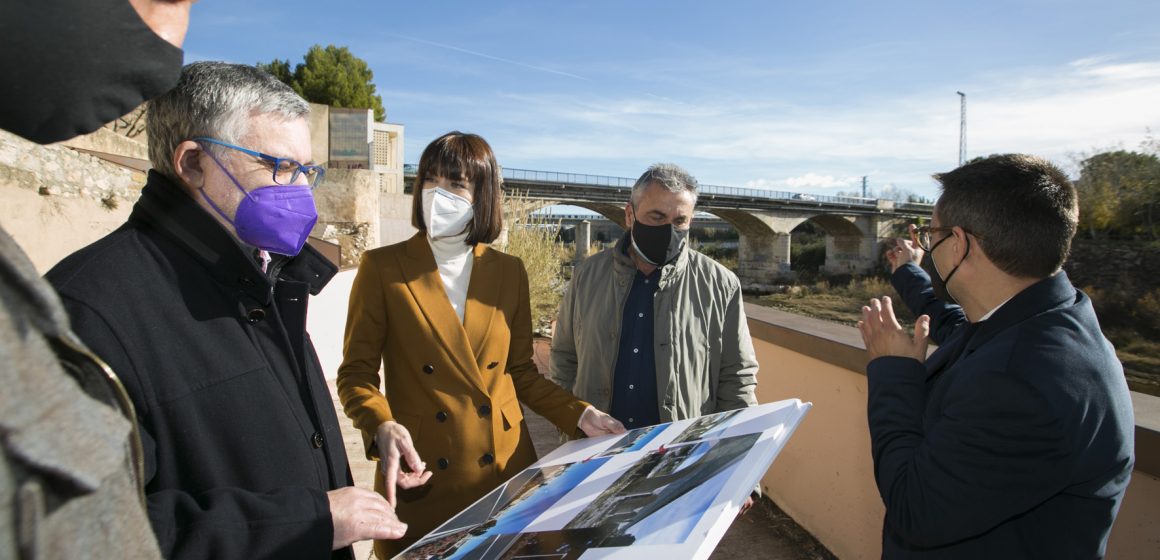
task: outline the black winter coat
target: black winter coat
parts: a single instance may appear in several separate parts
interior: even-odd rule
[[[45,277],[58,289],[78,335],[119,374],[135,405],[142,431],[149,516],[165,557],[173,559],[202,558],[327,558],[334,533],[325,492],[352,484],[336,414],[317,358],[305,329],[308,294],[317,294],[337,270],[308,245],[298,257],[285,261],[270,281],[247,250],[180,188],[153,171],[125,226],[60,262]],[[350,557],[349,548],[333,556]]]

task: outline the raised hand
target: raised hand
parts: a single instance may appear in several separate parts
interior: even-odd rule
[[[859,321],[858,327],[871,360],[884,356],[894,356],[911,357],[923,363],[927,353],[930,319],[928,315],[921,315],[916,321],[913,336],[907,333],[898,322],[894,313],[891,299],[885,296],[880,300],[876,298],[870,300],[869,305],[862,307],[863,320]]]
[[[924,255],[924,251],[912,239],[900,238],[895,238],[896,245],[887,251],[886,255],[891,267],[891,273],[904,264],[911,262],[918,264]],[[918,227],[912,224],[909,227],[909,231],[912,237],[913,237]]]

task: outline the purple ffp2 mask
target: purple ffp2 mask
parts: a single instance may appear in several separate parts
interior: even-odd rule
[[[291,256],[297,255],[302,249],[311,230],[317,221],[318,216],[309,185],[273,185],[260,187],[247,192],[211,152],[211,157],[244,195],[232,221],[200,188],[200,193],[221,217],[233,225],[240,240],[268,252]]]
[[[244,242],[269,252],[291,256],[298,255],[318,217],[310,187],[302,185],[273,185],[259,188],[249,192],[239,205],[234,222],[239,238]]]

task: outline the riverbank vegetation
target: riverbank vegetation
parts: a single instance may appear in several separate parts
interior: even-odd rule
[[[1105,335],[1113,344],[1122,363],[1129,386],[1134,391],[1160,396],[1160,337],[1154,324],[1160,320],[1160,289],[1155,289],[1144,297],[1134,300],[1089,287],[1084,291],[1091,296]],[[887,295],[897,300],[898,296],[887,279],[877,277],[855,278],[845,283],[832,284],[824,279],[810,284],[786,286],[783,292],[746,298],[748,302],[802,315],[853,326],[861,319],[861,307],[871,298]],[[894,305],[900,323],[910,330],[916,318],[903,305]]]

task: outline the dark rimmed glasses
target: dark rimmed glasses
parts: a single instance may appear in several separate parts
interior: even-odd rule
[[[943,231],[949,231],[953,230],[953,226],[938,227],[928,226],[921,226],[911,233],[912,240],[922,249],[926,252],[930,252],[937,244],[932,247],[933,233]],[[978,238],[979,236],[964,228],[960,228],[966,233]]]
[[[931,245],[933,238],[932,234],[941,231],[950,231],[954,227],[943,227],[921,226],[911,233],[912,240],[925,252],[929,252],[933,249]]]
[[[305,176],[311,189],[315,188],[320,185],[325,174],[325,169],[320,166],[312,165],[304,165],[290,158],[281,158],[221,141],[216,139],[204,137],[196,137],[194,141],[208,143],[232,149],[257,158],[263,162],[271,169],[274,182],[279,185],[295,185],[300,176]]]

